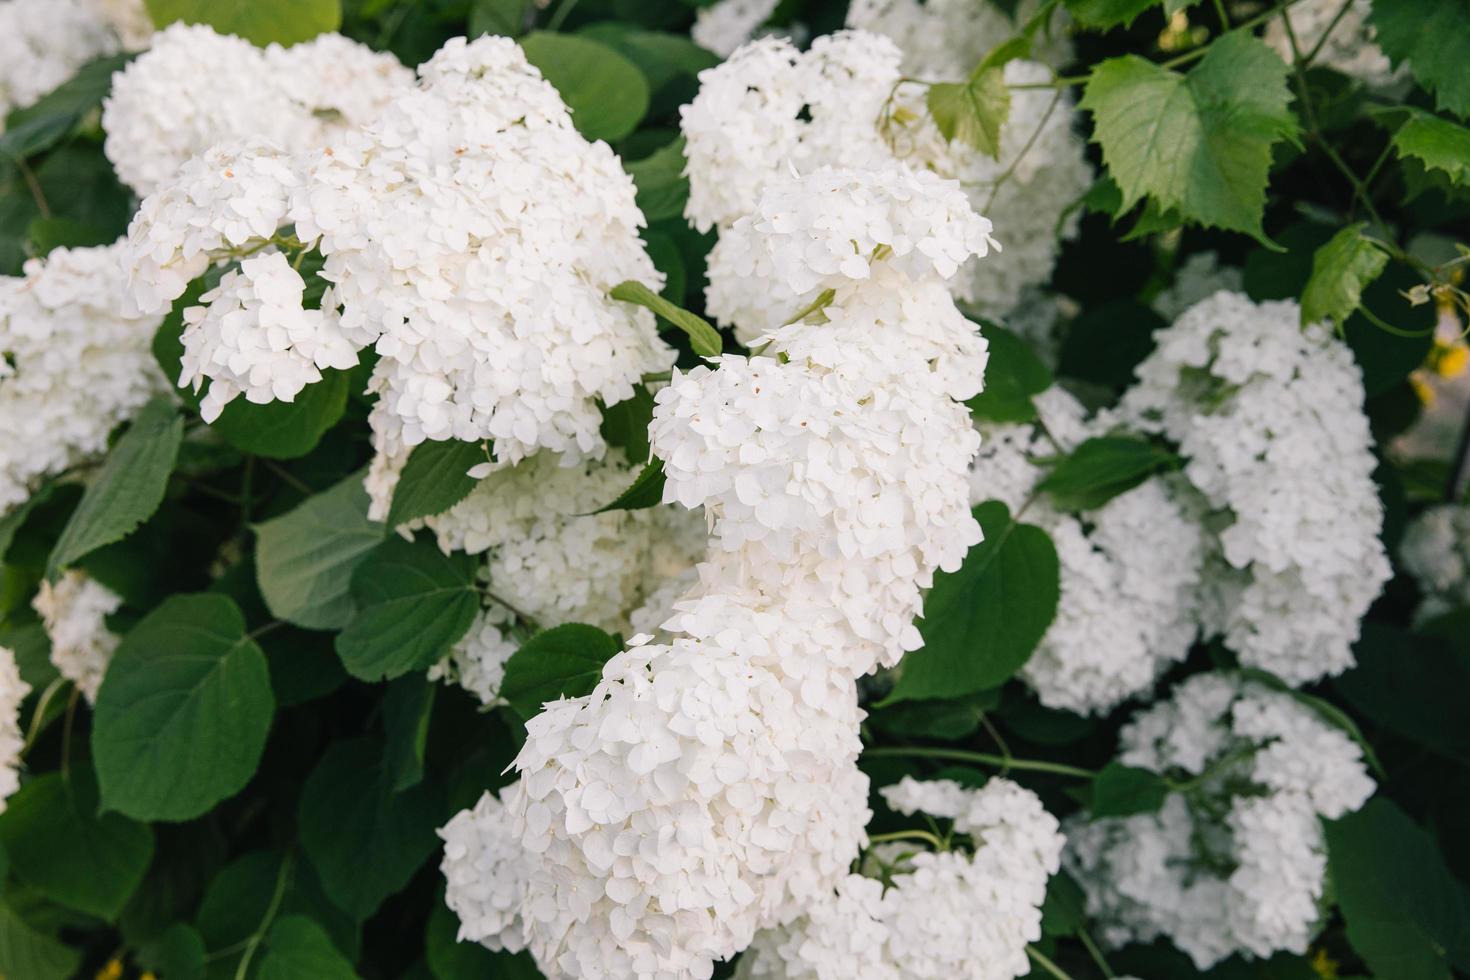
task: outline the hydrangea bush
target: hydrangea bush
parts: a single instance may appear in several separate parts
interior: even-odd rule
[[[1462,704],[1470,684],[1470,292],[1470,6],[1448,0],[0,0],[0,977],[18,980],[771,980],[1444,979],[1470,973],[1469,733]]]

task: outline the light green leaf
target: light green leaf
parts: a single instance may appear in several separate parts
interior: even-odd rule
[[[609,296],[613,299],[642,306],[688,334],[694,352],[703,357],[714,357],[722,352],[722,340],[717,330],[706,320],[671,303],[639,282],[628,280],[611,289]]]
[[[1296,123],[1288,108],[1287,66],[1269,47],[1245,32],[1231,32],[1214,41],[1203,58],[1188,74],[1180,74],[1133,55],[1109,59],[1094,69],[1080,105],[1094,115],[1096,141],[1101,145],[1108,172],[1122,190],[1125,211],[1147,196],[1161,212],[1177,211],[1183,219],[1214,227],[1244,232],[1265,241],[1261,223],[1273,143],[1296,136]]]
[[[966,403],[974,418],[994,422],[1027,422],[1037,417],[1032,397],[1051,386],[1053,380],[1051,372],[1024,341],[1013,332],[996,324],[984,324],[982,332],[989,345],[989,358],[986,369],[984,390]]]
[[[1114,498],[1138,486],[1154,473],[1178,466],[1180,461],[1177,456],[1143,439],[1126,436],[1102,436],[1085,441],[1059,463],[1037,486],[1038,491],[1049,493],[1060,510],[1083,511],[1099,508]]]
[[[50,936],[37,931],[23,921],[7,904],[0,902],[0,977],[30,980],[67,980],[73,976],[81,961],[81,952],[65,945]]]
[[[531,0],[472,0],[468,16],[467,35],[472,38],[487,34],[516,37],[523,31],[527,21],[526,15],[530,8]]]
[[[288,46],[337,29],[342,25],[341,0],[145,0],[145,6],[155,25],[162,28],[176,21],[209,25],[220,34],[234,34],[263,47],[273,42]]]
[[[1401,156],[1412,157],[1422,162],[1425,167],[1442,171],[1454,185],[1470,186],[1470,128],[1453,123],[1420,110],[1408,109],[1409,119],[1393,134],[1393,143]]]
[[[384,539],[385,525],[367,519],[369,500],[363,485],[363,475],[360,471],[301,503],[298,508],[257,526],[257,577],[262,597],[273,616],[307,629],[341,629],[351,619],[354,606],[350,593],[351,574],[369,551]]]
[[[333,742],[304,784],[298,809],[299,839],[330,900],[359,921],[371,916],[388,896],[402,889],[422,864],[437,850],[438,840],[434,832],[442,814],[439,788],[427,781],[395,794],[380,742],[369,739]]]
[[[577,697],[591,692],[600,678],[604,664],[621,649],[619,639],[593,626],[572,623],[539,632],[519,648],[507,662],[500,694],[522,718],[529,719],[539,713],[544,703],[563,697]]]
[[[1373,0],[1371,17],[1376,42],[1396,66],[1406,61],[1413,76],[1424,88],[1435,94],[1438,108],[1450,111],[1462,117],[1470,116],[1470,73],[1465,70],[1470,61],[1470,11],[1463,0]]]
[[[447,654],[451,646],[465,634],[481,604],[474,580],[481,559],[461,552],[445,555],[429,537],[410,542],[393,535],[377,547],[353,572],[351,591],[358,610],[336,641],[336,649],[349,673],[364,680],[390,679],[411,671],[426,669]]]
[[[616,510],[635,510],[653,507],[661,503],[666,480],[663,461],[654,457],[642,468],[629,488],[622,492],[615,500],[594,512],[601,513]]]
[[[522,38],[520,42],[528,60],[559,92],[571,111],[573,124],[589,140],[616,141],[630,134],[648,111],[650,95],[648,83],[636,65],[607,45],[579,36],[536,31]]]
[[[923,619],[916,623],[926,645],[904,657],[898,682],[884,703],[929,698],[955,698],[1001,685],[1027,662],[1054,617],[1059,594],[1059,564],[1054,546],[1042,528],[1014,523],[1004,503],[989,500],[974,510],[986,539],[971,549],[959,571],[936,573],[934,586],[925,598]]]
[[[228,443],[244,452],[277,459],[292,459],[305,455],[315,448],[324,434],[340,420],[346,408],[350,375],[344,371],[328,369],[319,382],[306,386],[293,401],[274,401],[264,404],[253,403],[244,398],[236,398],[227,405],[211,427],[220,433]]]
[[[992,157],[998,157],[1001,143],[1001,132],[1009,114],[1010,96],[1002,68],[983,66],[964,83],[938,83],[931,85],[926,94],[926,103],[938,129],[947,140],[965,143]]]
[[[444,441],[424,441],[412,450],[394,490],[387,525],[393,528],[418,518],[441,514],[462,500],[472,491],[479,481],[467,474],[472,467],[490,461],[490,451],[486,442]]]
[[[245,634],[245,619],[233,601],[219,594],[173,595],[131,629],[118,647],[100,689],[95,706],[91,742],[104,806],[139,820],[191,820],[242,789],[257,770],[275,708],[265,658],[258,645]]]
[[[122,539],[154,514],[161,502],[177,456],[183,430],[183,421],[169,401],[160,397],[148,402],[110,452],[99,472],[91,481],[51,553],[47,569],[48,577],[54,579],[62,570],[96,549]]]
[[[73,765],[67,776],[52,772],[32,779],[9,799],[0,822],[0,840],[10,856],[12,870],[41,894],[63,906],[113,922],[145,876],[155,847],[151,828],[114,813],[99,815],[96,777],[90,767]]]
[[[258,980],[359,980],[352,965],[337,949],[321,926],[304,916],[293,915],[280,918],[271,927],[266,940],[267,953],[260,964]]]
[[[1363,289],[1382,273],[1388,261],[1387,253],[1363,234],[1367,224],[1359,223],[1342,229],[1314,253],[1312,272],[1303,292],[1301,302],[1301,323],[1305,325],[1329,320],[1339,326],[1361,306]]]
[[[637,191],[636,202],[648,222],[682,217],[689,193],[689,183],[683,172],[685,164],[683,137],[667,144],[641,160],[624,163],[624,169],[633,177]]]
[[[1161,807],[1170,791],[1168,784],[1162,776],[1150,770],[1127,766],[1117,762],[1110,762],[1094,777],[1090,807],[1092,817],[1116,817],[1155,812]]]
[[[1157,4],[1159,0],[1065,0],[1064,6],[1079,23],[1087,27],[1098,28],[1109,28],[1120,25],[1128,25],[1141,13]]]

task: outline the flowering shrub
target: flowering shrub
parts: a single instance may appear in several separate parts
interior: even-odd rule
[[[1440,980],[1470,972],[1465,691],[1470,688],[1470,292],[1470,8],[1446,0],[0,0],[0,977],[21,980],[523,980],[1013,980],[1352,978]]]

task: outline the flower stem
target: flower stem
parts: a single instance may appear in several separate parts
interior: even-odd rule
[[[1039,760],[1011,758],[985,753],[939,747],[911,746],[889,746],[869,749],[864,754],[870,757],[904,757],[927,758],[960,762],[966,762],[998,768],[1043,772],[1083,779],[1093,779],[1097,775],[1095,771],[1067,765]]]

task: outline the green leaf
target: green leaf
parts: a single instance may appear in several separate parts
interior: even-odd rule
[[[360,471],[301,503],[298,508],[257,526],[257,575],[261,594],[273,616],[307,629],[341,629],[352,618],[354,606],[350,593],[351,574],[369,552],[384,539],[385,526],[367,518],[369,499],[363,485],[363,475]]]
[[[187,820],[201,814],[247,785],[259,762],[275,710],[267,665],[259,646],[245,634],[245,619],[233,601],[217,593],[172,596],[132,628],[120,643],[99,690],[94,712],[91,741],[104,807],[141,820]]]
[[[1059,463],[1038,485],[1037,490],[1051,494],[1057,508],[1068,511],[1083,511],[1099,508],[1114,498],[1138,486],[1154,473],[1179,466],[1180,461],[1177,456],[1145,440],[1129,436],[1101,436],[1085,441]]]
[[[603,419],[600,428],[600,433],[609,445],[623,449],[631,463],[643,463],[649,459],[650,453],[649,430],[655,401],[644,385],[636,385],[632,396],[620,402],[602,408]]]
[[[1068,872],[1060,871],[1049,880],[1045,899],[1042,908],[1042,932],[1048,936],[1067,936],[1075,934],[1086,923],[1085,895],[1080,886]]]
[[[1470,717],[1464,710],[1462,691],[1470,690],[1470,650],[1457,649],[1435,637],[1411,634],[1396,626],[1371,620],[1364,622],[1361,636],[1354,648],[1355,667],[1332,681],[1333,688],[1354,710],[1372,722],[1455,760],[1470,754]],[[1456,633],[1468,628],[1463,619],[1456,627]]]
[[[1375,40],[1396,67],[1406,61],[1413,76],[1424,88],[1435,94],[1437,107],[1464,117],[1470,115],[1470,75],[1464,68],[1470,61],[1470,15],[1463,0],[1373,0],[1371,22],[1376,31]]]
[[[1462,958],[1470,942],[1464,893],[1447,868],[1433,840],[1393,802],[1380,797],[1370,800],[1361,810],[1335,821],[1324,821],[1329,873],[1346,926],[1347,940],[1376,976],[1396,980],[1447,980],[1451,976],[1450,961]]]
[[[607,45],[579,36],[535,31],[520,40],[527,59],[558,91],[572,113],[572,120],[578,131],[590,140],[616,141],[630,134],[643,118],[649,108],[650,92],[648,83],[636,65]]]
[[[277,459],[290,459],[304,456],[316,447],[323,435],[342,418],[347,404],[349,373],[329,368],[320,381],[306,386],[293,401],[274,401],[264,404],[253,403],[244,398],[236,398],[227,405],[211,427],[220,433],[228,443],[244,452]]]
[[[266,940],[267,952],[260,965],[259,980],[359,980],[352,965],[337,949],[321,926],[304,916],[294,915],[278,919],[271,927]]]
[[[65,945],[50,936],[37,931],[23,921],[8,904],[0,902],[0,977],[28,980],[69,980],[80,966],[81,952]]]
[[[0,836],[16,874],[43,895],[61,905],[113,922],[146,874],[155,847],[151,828],[116,814],[98,815],[97,779],[89,766],[72,766],[68,776],[52,772],[32,779],[10,798],[0,824]]]
[[[154,514],[161,502],[177,456],[183,430],[183,420],[166,398],[155,398],[142,408],[125,434],[117,441],[97,475],[91,481],[53,549],[47,567],[47,577],[54,579],[61,571],[95,549],[122,539]]]
[[[434,980],[541,980],[542,975],[535,966],[528,953],[493,952],[478,943],[457,940],[459,920],[445,905],[441,897],[434,902],[429,915],[424,943],[428,966]]]
[[[390,683],[382,702],[386,745],[385,759],[395,792],[417,785],[423,780],[425,751],[435,692],[438,686],[429,682],[424,673],[406,675]]]
[[[126,66],[131,56],[117,55],[97,59],[82,66],[70,79],[30,106],[11,113],[5,120],[4,131],[0,138],[0,157],[25,158],[49,149],[73,131],[87,114],[98,108],[109,91],[113,74]]]
[[[1052,373],[1024,341],[1012,331],[994,324],[985,324],[982,332],[989,344],[989,359],[985,373],[985,389],[967,403],[973,418],[995,422],[1027,422],[1037,417],[1032,397],[1050,387],[1053,381]]]
[[[470,469],[491,459],[486,442],[442,441],[426,441],[413,448],[394,491],[387,524],[391,528],[419,518],[443,513],[465,498],[480,481],[467,475]]]
[[[331,901],[359,921],[371,916],[388,896],[403,888],[413,874],[438,849],[435,828],[443,814],[438,786],[427,781],[396,794],[380,741],[365,739],[333,742],[304,784],[298,810],[299,840]]]
[[[998,158],[1001,144],[1001,132],[1010,111],[1010,95],[1002,68],[981,66],[965,83],[942,82],[931,85],[926,94],[926,103],[937,127],[946,140],[963,142],[989,156]]]
[[[650,310],[688,335],[694,352],[703,357],[714,357],[722,352],[722,340],[717,330],[707,321],[695,314],[676,306],[638,282],[629,279],[613,288],[609,294],[612,299],[637,304]]]
[[[40,488],[22,503],[9,512],[0,517],[0,562],[3,562],[17,531],[21,528],[35,505],[45,499],[51,493],[51,484]]]
[[[1163,776],[1149,770],[1127,766],[1117,762],[1109,762],[1093,780],[1090,807],[1093,817],[1116,817],[1155,812],[1162,806],[1170,790]]]
[[[665,481],[665,476],[662,459],[653,458],[644,466],[628,489],[622,492],[615,500],[594,512],[601,513],[616,510],[635,510],[653,507],[661,504]]]
[[[1375,243],[1364,236],[1365,222],[1343,228],[1315,252],[1311,276],[1302,294],[1301,307],[1301,321],[1303,326],[1327,320],[1340,325],[1361,306],[1363,289],[1383,272],[1388,260],[1387,254]]]
[[[1142,12],[1156,5],[1159,0],[1065,0],[1064,7],[1083,26],[1095,28],[1109,28],[1120,25],[1127,26]]]
[[[500,694],[522,718],[529,719],[540,712],[544,703],[563,697],[577,697],[590,693],[600,679],[604,664],[621,649],[620,639],[593,626],[571,623],[545,630],[535,635],[518,649],[507,662]]]
[[[342,25],[341,0],[145,0],[145,6],[155,25],[162,28],[176,21],[208,25],[221,34],[234,34],[263,47],[271,43],[287,46],[310,39],[320,34],[335,31]]]
[[[648,222],[682,217],[689,193],[689,183],[685,174],[684,139],[680,137],[640,160],[624,163],[624,169],[633,177],[636,187],[636,203]]]
[[[1470,187],[1470,129],[1416,109],[1406,108],[1410,118],[1393,134],[1393,144],[1401,156],[1412,157],[1422,162],[1425,167],[1442,171],[1452,183]]]
[[[1214,41],[1201,61],[1186,75],[1171,71],[1135,55],[1111,58],[1093,70],[1080,106],[1091,112],[1108,171],[1123,192],[1123,211],[1148,196],[1162,212],[1177,211],[1183,219],[1214,227],[1244,232],[1266,242],[1261,223],[1273,143],[1296,136],[1296,123],[1288,108],[1287,66],[1269,47],[1245,32],[1231,32]]]
[[[156,937],[149,941],[138,950],[139,964],[168,980],[200,980],[204,977],[206,950],[202,939],[198,931],[186,923],[175,922]]]
[[[897,684],[882,704],[926,698],[953,698],[1000,686],[1027,662],[1054,617],[1059,593],[1059,568],[1056,552],[1047,534],[1038,527],[1014,523],[1004,503],[989,500],[973,511],[985,534],[985,540],[971,549],[960,569],[954,573],[936,572],[934,585],[925,599],[923,619],[916,623],[926,645],[905,657]]]
[[[721,59],[694,43],[687,35],[662,31],[640,29],[623,22],[600,19],[579,30],[578,34],[606,44],[633,62],[644,75],[651,90],[650,113],[652,117],[676,116],[680,106],[691,101],[698,91],[699,84],[697,78],[699,72],[719,64]],[[641,4],[645,0],[632,0]]]
[[[336,641],[336,649],[349,673],[364,680],[390,679],[411,671],[426,669],[447,654],[451,646],[466,633],[481,603],[474,582],[480,558],[458,552],[446,556],[429,537],[410,542],[393,535],[377,547],[353,572],[351,591],[358,610]]]
[[[468,16],[467,35],[472,38],[487,34],[515,37],[521,33],[526,24],[530,0],[472,0]]]

